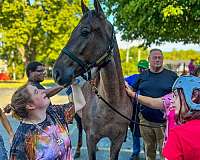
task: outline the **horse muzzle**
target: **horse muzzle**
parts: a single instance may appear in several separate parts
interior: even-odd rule
[[[68,68],[67,70],[62,70],[57,67],[54,67],[53,70],[53,77],[56,83],[63,86],[68,86],[72,83],[74,72],[73,74],[73,69]]]

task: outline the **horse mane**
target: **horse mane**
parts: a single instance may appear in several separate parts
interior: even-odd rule
[[[115,36],[114,41],[113,55],[117,70],[119,80],[120,90],[124,89],[124,81],[122,69],[121,64],[120,54],[116,38]],[[122,93],[124,92],[119,92]]]

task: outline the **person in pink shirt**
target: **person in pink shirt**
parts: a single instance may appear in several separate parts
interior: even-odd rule
[[[191,76],[183,76],[179,78],[178,78],[176,82],[174,84],[172,88],[174,96],[173,101],[173,105],[175,108],[176,121],[179,125],[175,127],[169,131],[169,136],[165,146],[163,149],[163,156],[167,158],[169,160],[188,160],[192,159],[196,160],[200,160],[200,141],[199,137],[200,133],[200,79],[199,77]]]
[[[166,159],[171,160],[191,159],[200,160],[200,141],[198,137],[200,133],[200,78],[193,76],[182,76],[177,79],[173,86],[173,93],[172,93],[160,98],[155,98],[138,95],[138,101],[143,104],[159,109],[165,109],[165,116],[167,120],[167,123],[165,135],[165,139],[163,147],[163,155]],[[127,92],[131,97],[135,97],[135,92],[133,92],[127,87]]]

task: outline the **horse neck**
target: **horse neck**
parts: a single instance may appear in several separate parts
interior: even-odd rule
[[[124,80],[122,72],[120,57],[118,48],[117,43],[115,43],[113,53],[114,53],[113,58],[105,67],[101,69],[100,74],[100,85],[99,87],[103,95],[112,103],[117,101],[118,100],[122,100],[121,98],[125,95],[124,84]]]

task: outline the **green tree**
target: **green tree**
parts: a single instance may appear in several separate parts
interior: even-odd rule
[[[80,4],[79,0],[58,0],[36,0],[32,1],[28,0],[3,0],[1,6],[1,13],[0,17],[1,25],[0,33],[1,51],[1,57],[8,59],[10,67],[14,60],[18,67],[25,66],[29,61],[37,60],[50,65],[54,62],[58,55],[60,51],[68,40],[69,36],[73,29],[77,24],[81,16],[81,11]],[[21,69],[15,69],[20,72],[18,73],[18,77],[23,76],[24,70],[23,68]]]
[[[143,48],[133,47],[130,48],[126,50],[120,49],[120,54],[122,65],[123,71],[123,75],[126,76],[134,74],[139,72],[138,71],[137,64],[139,60],[143,59],[147,60],[148,58],[148,51]]]
[[[176,42],[193,43],[200,44],[200,0],[146,0],[106,0],[102,2],[106,5],[108,15],[114,15],[114,23],[118,30],[121,31],[123,39],[128,40],[140,39],[144,40],[143,45],[148,46],[153,43],[159,44],[163,42]]]
[[[192,50],[180,50],[178,51],[174,49],[173,51],[169,52],[164,52],[164,56],[166,60],[188,60],[188,61],[192,59],[196,60],[200,59],[200,52],[199,52]]]

